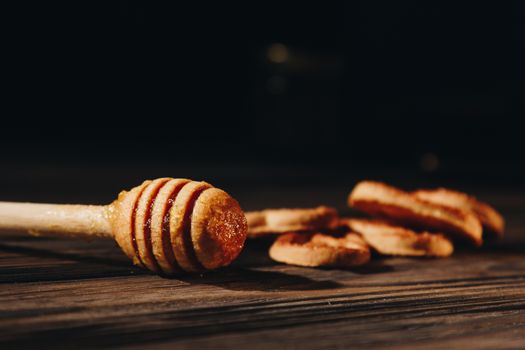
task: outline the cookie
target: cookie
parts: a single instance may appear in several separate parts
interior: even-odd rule
[[[413,192],[414,195],[418,198],[429,202],[436,203],[460,209],[469,210],[475,213],[486,231],[497,237],[502,237],[504,233],[505,223],[503,218],[499,212],[489,205],[478,200],[474,197],[462,192],[441,188],[435,189],[424,189]]]
[[[320,206],[320,207],[308,209],[269,209],[261,211],[247,212],[246,216],[248,223],[248,237],[253,238],[258,238],[271,235],[276,235],[288,232],[307,231],[314,231],[329,228],[337,221],[338,215],[336,210],[330,207]]]
[[[269,255],[273,260],[284,263],[294,265],[310,267],[324,266],[337,267],[349,267],[362,265],[366,263],[370,260],[370,251],[365,241],[358,235],[354,233],[349,233],[341,237],[335,237],[321,233],[306,234],[296,233],[287,233],[278,237],[269,250]]]
[[[380,220],[372,219],[340,219],[340,225],[360,234],[366,242],[377,252],[382,255],[441,257],[446,257],[451,255],[454,249],[451,241],[442,234],[437,233],[421,232],[421,233]]]
[[[482,226],[476,215],[472,211],[438,204],[421,199],[416,196],[380,182],[363,181],[358,183],[348,197],[348,204],[352,207],[374,216],[385,218],[402,225],[420,229],[441,232],[452,235],[456,238],[469,241],[479,247],[482,243]]]

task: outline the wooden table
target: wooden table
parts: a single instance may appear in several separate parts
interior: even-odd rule
[[[169,279],[158,277],[132,266],[112,241],[85,242],[4,234],[0,239],[0,335],[1,349],[32,348],[106,347],[110,346],[207,349],[312,348],[400,348],[525,349],[525,198],[522,193],[510,190],[500,194],[494,190],[484,197],[502,210],[508,221],[507,237],[500,243],[477,250],[462,249],[449,259],[376,258],[368,267],[350,270],[300,268],[273,263],[267,256],[267,242],[249,242],[241,257],[230,267],[210,274]],[[250,201],[251,192],[239,193],[241,203],[248,202],[248,209],[267,205],[268,197]],[[330,194],[302,201],[308,206],[314,200],[325,203]]]

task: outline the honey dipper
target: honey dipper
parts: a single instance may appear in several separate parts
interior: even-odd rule
[[[144,267],[156,273],[170,275],[185,272],[201,272],[218,268],[229,264],[237,257],[244,245],[247,229],[246,219],[237,201],[223,191],[205,182],[198,182],[186,179],[160,178],[152,181],[148,180],[128,192],[123,191],[113,203],[105,206],[83,205],[68,205],[0,202],[0,231],[23,231],[38,235],[80,236],[87,237],[113,237],[124,252],[136,264]]]

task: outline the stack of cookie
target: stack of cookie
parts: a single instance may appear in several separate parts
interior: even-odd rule
[[[504,221],[501,215],[490,206],[467,194],[442,188],[418,190],[414,192],[406,192],[380,182],[364,181],[357,184],[348,197],[348,205],[367,214],[372,218],[340,218],[334,208],[324,207],[309,209],[270,209],[259,212],[246,212],[249,229],[248,234],[250,238],[276,238],[269,252],[271,258],[280,262],[302,266],[324,266],[347,267],[362,265],[370,260],[371,250],[381,255],[432,257],[447,257],[453,253],[455,242],[464,242],[478,247],[482,245],[484,238],[502,238],[504,230]]]

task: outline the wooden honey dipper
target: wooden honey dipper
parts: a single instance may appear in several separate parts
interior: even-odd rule
[[[143,266],[156,273],[170,275],[185,272],[201,272],[218,268],[229,264],[236,258],[242,249],[246,238],[247,228],[246,218],[237,201],[223,191],[205,182],[198,182],[186,179],[161,178],[152,181],[148,180],[128,192],[123,191],[113,203],[105,206],[83,205],[68,205],[0,202],[0,231],[24,231],[36,235],[59,235],[91,237],[113,237],[124,252],[137,265]]]

